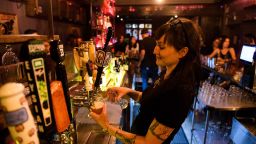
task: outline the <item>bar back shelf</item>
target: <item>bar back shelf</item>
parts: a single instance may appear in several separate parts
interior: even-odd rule
[[[41,35],[29,34],[26,34],[22,35],[0,35],[0,44],[7,44],[22,43],[32,39],[43,40],[47,40],[50,38],[46,35]],[[54,35],[54,40],[59,40],[59,35]]]

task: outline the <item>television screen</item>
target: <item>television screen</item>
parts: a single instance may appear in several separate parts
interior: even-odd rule
[[[244,45],[243,44],[242,49],[240,57],[240,61],[241,60],[248,62],[253,62],[253,57],[255,50],[256,46]]]

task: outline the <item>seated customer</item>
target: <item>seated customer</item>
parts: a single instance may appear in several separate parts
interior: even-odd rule
[[[133,35],[130,39],[129,45],[128,46],[126,52],[128,54],[129,62],[128,77],[129,83],[129,87],[132,88],[133,80],[134,75],[136,71],[136,69],[138,69],[139,53],[139,43],[138,43],[136,38]]]
[[[125,52],[128,44],[124,41],[124,36],[122,35],[120,35],[117,42],[116,42],[114,46],[115,46],[115,55],[118,56],[123,55]]]
[[[221,37],[215,37],[212,43],[212,51],[217,50],[215,49],[219,49],[221,41]]]
[[[236,54],[234,48],[230,47],[230,39],[229,37],[226,37],[222,38],[220,45],[220,48],[216,48],[209,56],[209,58],[213,58],[213,57],[217,56],[217,63],[220,64],[224,64],[229,62],[236,61]]]

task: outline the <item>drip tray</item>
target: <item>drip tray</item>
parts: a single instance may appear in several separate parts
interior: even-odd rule
[[[78,144],[115,144],[115,137],[111,136],[108,134],[102,131],[102,128],[96,124],[79,124],[77,128],[78,140]]]

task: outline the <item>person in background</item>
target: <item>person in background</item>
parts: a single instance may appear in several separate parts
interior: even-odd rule
[[[215,51],[213,50],[219,49],[221,40],[221,37],[215,37],[212,43],[212,51]]]
[[[256,45],[256,36],[255,35],[251,33],[247,33],[246,35],[245,33],[243,40],[243,44],[250,45]],[[256,51],[255,49],[253,56],[253,65],[255,65],[256,61]]]
[[[128,46],[126,52],[128,54],[129,64],[128,72],[129,86],[131,89],[133,82],[133,78],[135,73],[138,66],[139,54],[139,44],[137,40],[133,35],[130,39],[129,45]]]
[[[50,55],[50,49],[51,47],[49,42],[48,41],[44,41],[44,44],[43,42],[45,49],[45,51],[47,55]]]
[[[83,38],[80,36],[79,35],[76,39],[77,43],[78,48],[79,47],[83,41]]]
[[[119,35],[121,36],[119,37],[117,42],[115,44],[115,55],[119,56],[125,53],[127,45],[127,43],[123,40],[125,40],[123,35]]]
[[[126,34],[124,40],[127,44],[129,44],[131,36],[129,35],[131,34]]]
[[[56,63],[51,57],[50,52],[51,46],[49,42],[48,41],[44,41],[44,45],[46,54],[45,61],[45,65],[48,72],[48,77],[50,81],[56,80]]]
[[[245,34],[243,41],[244,44],[251,45],[256,45],[256,39],[255,35],[251,33],[246,33],[248,34]]]
[[[25,49],[26,49],[25,46],[26,48],[26,44],[23,43],[21,46],[21,48],[19,52],[19,60],[21,61],[25,61],[27,58],[27,53]],[[37,35],[39,34],[37,30],[33,29],[28,29],[24,31],[24,34]]]
[[[24,34],[29,34],[38,35],[38,31],[34,29],[28,29],[24,31]]]
[[[236,54],[234,48],[230,47],[230,38],[226,36],[224,36],[221,40],[220,45],[220,49],[218,49],[218,48],[213,51],[209,56],[209,58],[213,58],[213,57],[217,56],[217,63],[220,64],[224,64],[229,62],[233,62],[236,61]]]
[[[144,91],[148,86],[148,82],[149,78],[151,78],[153,84],[158,75],[158,67],[155,62],[156,61],[156,57],[153,53],[154,49],[156,45],[156,42],[154,38],[150,37],[148,30],[149,29],[144,28],[143,30],[142,28],[141,34],[143,39],[140,45],[140,58],[138,64],[139,69],[140,67],[142,82],[142,91]]]
[[[248,33],[244,35],[243,40],[243,44],[250,45],[256,45],[256,36],[252,33]],[[255,65],[256,57],[256,49],[253,56],[254,63]]]
[[[70,33],[72,34],[68,34],[66,39],[65,42],[65,47],[64,48],[65,52],[68,51],[73,51],[73,48],[78,46],[77,41],[77,35]]]
[[[155,34],[157,44],[154,49],[154,53],[156,56],[156,62],[158,66],[166,67],[166,71],[161,73],[161,74],[152,86],[148,88],[143,92],[136,91],[129,88],[121,87],[117,87],[109,88],[106,93],[110,101],[116,101],[126,95],[129,96],[141,104],[140,110],[138,115],[135,119],[132,126],[131,132],[127,132],[109,124],[109,121],[106,112],[107,112],[106,105],[103,106],[103,110],[100,114],[94,113],[92,110],[89,114],[99,125],[111,135],[115,137],[124,143],[129,144],[170,144],[174,136],[179,130],[189,111],[192,106],[193,100],[197,93],[199,86],[200,59],[199,57],[200,37],[198,25],[190,20],[183,18],[175,18],[162,25]]]
[[[220,49],[221,36],[220,38],[220,36],[216,36],[215,38],[214,36],[212,43],[211,41],[211,45],[207,46],[202,46],[202,49],[200,51],[201,54],[205,56],[208,56],[213,53],[213,51],[217,50],[215,49]],[[214,56],[217,57],[217,55]]]

